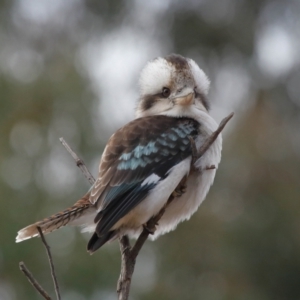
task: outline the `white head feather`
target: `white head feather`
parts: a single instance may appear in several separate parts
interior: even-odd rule
[[[143,95],[155,94],[160,92],[162,87],[168,86],[171,80],[172,75],[175,71],[175,68],[165,59],[160,57],[153,60],[149,61],[143,69],[141,73],[139,82],[140,84],[140,94]]]
[[[198,89],[199,89],[199,92],[201,92],[205,95],[207,95],[210,87],[210,81],[207,76],[202,69],[198,66],[194,60],[188,58],[187,60],[190,66],[190,69],[192,73],[196,84]]]
[[[196,108],[208,111],[208,106],[206,100],[206,96],[209,90],[210,82],[206,75],[192,59],[186,58],[179,55],[172,54],[164,58],[157,58],[148,62],[141,72],[139,83],[140,83],[140,100],[137,107],[136,116],[139,117],[150,115],[164,114],[169,115],[189,115],[188,110],[176,107],[172,108],[173,103],[172,99],[179,95],[181,91],[185,91],[191,93],[193,92],[198,95],[201,95],[202,104],[198,102],[195,104]],[[171,92],[169,97],[163,97],[161,95],[163,88],[169,88]]]

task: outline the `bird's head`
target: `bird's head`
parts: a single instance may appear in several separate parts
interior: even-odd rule
[[[210,82],[206,75],[192,59],[186,58],[176,54],[172,54],[164,58],[159,57],[147,63],[141,73],[140,80],[140,98],[136,112],[136,117],[141,117],[155,115],[164,115],[180,117],[183,116],[192,117],[200,111],[208,112],[209,107],[208,102],[206,97],[209,89]]]

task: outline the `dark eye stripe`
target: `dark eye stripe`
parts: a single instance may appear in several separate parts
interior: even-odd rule
[[[145,95],[143,99],[141,100],[142,102],[142,110],[145,111],[151,108],[159,99],[159,95]]]

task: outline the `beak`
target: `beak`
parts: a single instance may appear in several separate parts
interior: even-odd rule
[[[184,96],[178,97],[175,98],[175,103],[183,106],[188,106],[193,104],[194,102],[194,92],[192,92]]]

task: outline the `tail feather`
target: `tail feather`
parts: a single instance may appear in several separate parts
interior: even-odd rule
[[[43,233],[47,234],[59,228],[68,224],[71,225],[80,225],[80,222],[77,220],[90,212],[94,212],[95,210],[93,206],[89,201],[89,194],[87,194],[73,205],[73,206],[63,211],[30,225],[20,230],[16,238],[16,242],[20,242],[31,238],[39,235],[37,227],[40,227]]]
[[[111,231],[109,231],[106,233],[100,236],[99,237],[95,231],[94,233],[90,239],[87,246],[87,251],[91,254],[92,254],[98,249],[101,247],[107,242],[115,239],[118,232],[115,230]]]

